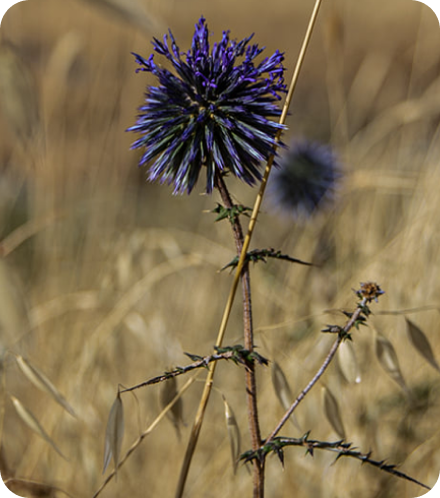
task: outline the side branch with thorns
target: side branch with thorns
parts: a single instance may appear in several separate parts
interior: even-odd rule
[[[342,440],[331,442],[308,439],[310,432],[307,432],[302,438],[276,437],[262,447],[258,453],[251,451],[245,453],[239,458],[246,463],[256,459],[263,459],[272,452],[278,456],[284,468],[284,457],[283,448],[289,446],[296,446],[306,448],[306,454],[310,454],[313,458],[315,449],[331,451],[337,453],[336,461],[343,457],[350,457],[359,460],[363,463],[367,463],[381,470],[414,483],[430,491],[430,487],[402,472],[397,470],[395,465],[386,463],[385,460],[373,460],[371,457],[371,452],[363,453],[357,450],[349,443]]]
[[[357,327],[365,322],[367,318],[371,313],[367,305],[373,300],[377,301],[379,296],[384,293],[380,286],[372,282],[361,283],[361,288],[356,293],[360,301],[357,306],[357,309],[352,313],[348,313],[349,319],[345,326],[341,327],[337,325],[331,325],[322,331],[327,332],[337,333],[338,335],[323,363],[313,378],[309,383],[302,391],[287,411],[271,434],[266,440],[264,444],[266,444],[273,440],[287,421],[299,404],[316,384],[327,368],[333,359],[341,343],[345,340],[350,339],[350,331],[353,327]]]
[[[121,390],[120,393],[129,392],[150,385],[157,384],[199,368],[206,368],[212,362],[223,360],[231,360],[237,364],[241,364],[248,367],[256,361],[260,364],[267,365],[269,361],[254,351],[250,351],[244,348],[240,345],[221,347],[215,347],[217,353],[205,356],[204,357],[189,353],[185,353],[189,358],[193,360],[193,363],[184,367],[177,366],[174,370],[168,372],[131,387]]]
[[[378,284],[371,282],[361,283],[360,289],[355,291],[359,301],[354,312],[343,312],[349,318],[345,326],[328,325],[322,332],[339,334],[323,363],[313,378],[297,397],[268,438],[264,441],[257,451],[250,450],[241,455],[240,459],[246,463],[256,460],[263,465],[267,455],[273,452],[277,455],[284,467],[284,460],[283,447],[288,446],[301,446],[306,448],[308,453],[313,456],[315,449],[321,449],[338,453],[336,460],[344,456],[355,458],[378,468],[383,471],[412,482],[430,490],[428,486],[396,469],[396,465],[386,464],[384,460],[379,461],[371,459],[371,452],[364,454],[352,447],[352,443],[345,443],[343,439],[335,442],[328,442],[308,439],[309,431],[301,438],[276,437],[277,435],[299,404],[316,384],[331,362],[335,355],[340,344],[345,340],[351,340],[350,330],[354,327],[358,328],[361,325],[365,325],[368,317],[371,313],[368,304],[372,301],[378,301],[378,297],[384,293]]]

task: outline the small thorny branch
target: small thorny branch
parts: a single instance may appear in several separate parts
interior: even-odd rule
[[[295,409],[313,387],[324,373],[327,368],[334,357],[341,342],[350,338],[349,332],[353,327],[357,327],[365,322],[367,318],[371,313],[368,304],[373,300],[377,301],[379,296],[384,293],[378,284],[371,282],[361,283],[360,289],[355,292],[360,301],[358,302],[356,310],[352,313],[345,313],[349,319],[343,327],[336,325],[329,325],[322,332],[338,333],[338,335],[322,365],[307,386],[303,390],[289,408],[271,434],[264,443],[265,445],[272,441],[287,421]]]
[[[271,248],[269,249],[255,249],[251,251],[246,253],[246,262],[251,262],[255,263],[261,261],[266,264],[267,258],[272,258],[277,259],[308,266],[314,266],[313,263],[307,262],[281,253],[281,251]],[[238,264],[239,260],[239,256],[237,256],[220,270],[222,271],[228,268],[234,269]]]
[[[259,261],[266,263],[268,258],[272,258],[309,266],[315,266],[313,263],[307,262],[282,253],[280,250],[276,250],[273,248],[267,248],[263,249],[255,249],[246,253],[245,263],[251,262],[255,263]],[[231,204],[229,208],[219,203],[217,203],[217,207],[213,210],[211,212],[219,214],[215,220],[216,222],[221,220],[228,219],[231,224],[237,222],[239,216],[242,215],[249,216],[249,211],[253,211],[251,208],[238,204]],[[221,272],[227,268],[235,269],[238,266],[239,258],[238,254],[234,259],[221,269]]]
[[[317,382],[323,374],[334,357],[338,348],[342,341],[351,339],[350,331],[353,327],[357,328],[361,325],[365,325],[368,317],[371,313],[368,304],[372,301],[378,301],[378,297],[384,293],[375,282],[362,283],[359,290],[355,291],[359,300],[355,312],[343,312],[348,318],[346,325],[342,327],[337,325],[329,325],[322,331],[328,333],[336,333],[338,336],[331,349],[318,371],[313,378],[292,404],[270,436],[263,443],[258,450],[249,450],[240,457],[245,463],[255,460],[259,462],[264,462],[268,454],[275,453],[284,466],[284,457],[283,448],[287,446],[301,446],[306,448],[306,453],[313,456],[315,448],[337,453],[336,461],[342,457],[351,457],[378,468],[383,471],[416,484],[428,490],[432,488],[396,469],[396,465],[387,464],[385,460],[375,460],[371,459],[371,453],[362,453],[352,446],[352,443],[347,443],[342,440],[334,442],[328,442],[308,439],[309,431],[301,438],[276,437],[278,433],[298,405]]]
[[[352,447],[352,443],[344,442],[344,440],[339,440],[334,442],[330,442],[308,439],[309,431],[303,437],[299,438],[276,437],[269,442],[265,444],[257,452],[249,451],[241,455],[240,459],[246,463],[256,459],[265,459],[267,455],[272,452],[276,454],[284,467],[284,459],[283,448],[289,446],[297,446],[306,448],[306,454],[310,454],[313,458],[315,449],[331,451],[337,453],[335,463],[342,457],[350,457],[359,460],[363,463],[367,463],[385,472],[412,482],[426,489],[430,490],[431,488],[406,474],[397,470],[395,465],[386,463],[385,460],[373,460],[371,457],[372,452],[363,453]]]
[[[222,360],[232,360],[236,365],[240,364],[248,367],[255,362],[264,365],[268,365],[268,360],[254,351],[251,352],[240,345],[221,347],[213,347],[218,353],[205,356],[204,357],[189,353],[184,353],[194,362],[184,367],[177,366],[174,370],[167,372],[131,387],[121,390],[120,393],[129,392],[150,385],[156,384],[189,372],[199,368],[206,368],[209,363]]]
[[[228,219],[233,225],[240,215],[244,215],[249,217],[249,213],[252,212],[252,208],[239,204],[235,204],[230,207],[226,207],[219,203],[217,203],[217,207],[210,212],[218,214],[215,220],[217,222],[226,219]]]

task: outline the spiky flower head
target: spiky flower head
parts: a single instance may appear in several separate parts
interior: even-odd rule
[[[229,39],[229,31],[224,31],[221,41],[210,47],[208,27],[203,16],[196,25],[191,48],[186,54],[180,51],[170,30],[171,49],[168,45],[168,35],[164,36],[163,43],[154,37],[153,46],[156,53],[166,57],[173,67],[173,72],[155,63],[153,54],[147,59],[133,53],[140,67],[137,71],[151,72],[158,80],[158,85],[147,87],[144,105],[140,107],[136,124],[127,130],[142,134],[132,147],[145,149],[139,165],[153,161],[147,178],[151,181],[159,179],[161,183],[174,184],[174,193],[191,192],[197,181],[202,168],[206,168],[206,192],[210,193],[213,189],[216,172],[230,172],[240,179],[251,185],[262,178],[260,168],[273,152],[277,133],[283,126],[267,118],[282,114],[277,105],[281,93],[286,91],[283,76],[283,54],[277,51],[257,64],[253,61],[265,49],[249,44],[253,34],[239,42]]]
[[[279,160],[279,166],[273,169],[268,184],[268,197],[274,207],[287,216],[298,219],[308,218],[319,208],[324,207],[334,200],[335,194],[341,175],[341,169],[335,154],[329,146],[306,140],[295,141]]]
[[[378,301],[379,296],[385,293],[376,282],[360,282],[360,289],[356,292],[359,298],[365,298],[369,303],[373,300]]]

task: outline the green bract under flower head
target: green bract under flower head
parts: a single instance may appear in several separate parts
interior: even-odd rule
[[[285,127],[267,118],[282,114],[277,105],[281,93],[286,91],[283,76],[283,54],[277,51],[270,57],[255,65],[254,60],[263,50],[256,45],[249,45],[252,35],[239,42],[230,40],[228,31],[224,31],[221,41],[210,47],[208,28],[202,16],[196,25],[191,48],[186,54],[181,53],[170,30],[171,49],[168,45],[168,35],[164,36],[163,42],[154,39],[153,44],[155,52],[166,57],[174,68],[172,72],[156,64],[153,55],[146,59],[134,53],[137,63],[141,66],[138,70],[152,73],[158,80],[158,85],[147,88],[145,103],[141,106],[136,124],[128,129],[142,135],[131,147],[145,149],[139,165],[152,161],[148,179],[152,181],[159,179],[161,183],[174,184],[174,193],[191,192],[197,181],[202,167],[206,168],[206,192],[212,192],[216,172],[230,172],[250,185],[261,179],[260,165],[273,153],[276,134]]]

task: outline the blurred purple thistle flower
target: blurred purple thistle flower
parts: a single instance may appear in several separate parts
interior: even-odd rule
[[[273,169],[268,184],[268,197],[272,205],[287,216],[298,219],[310,217],[319,208],[326,207],[334,198],[338,183],[342,175],[340,166],[335,155],[329,146],[306,140],[294,142],[279,161],[279,166]]]
[[[208,28],[202,16],[196,25],[191,48],[186,54],[181,53],[170,30],[171,50],[168,44],[168,35],[164,36],[163,43],[154,37],[153,45],[155,52],[166,57],[175,69],[173,73],[154,62],[152,54],[147,60],[134,53],[137,62],[141,67],[136,70],[149,72],[158,78],[158,86],[147,87],[145,102],[140,108],[136,124],[127,130],[140,133],[141,137],[132,145],[132,149],[141,148],[145,150],[140,162],[140,166],[152,161],[148,178],[150,182],[159,179],[161,183],[174,184],[174,193],[191,192],[198,179],[202,166],[206,166],[206,192],[211,193],[214,186],[215,171],[230,172],[240,179],[251,185],[262,178],[260,168],[273,152],[277,131],[286,127],[266,118],[278,116],[282,113],[277,105],[281,93],[286,92],[283,76],[284,70],[282,63],[284,56],[278,51],[255,66],[253,60],[264,50],[256,45],[249,45],[252,35],[239,42],[229,40],[229,31],[224,31],[222,39],[210,49]],[[234,65],[239,57],[243,58],[240,64]]]

